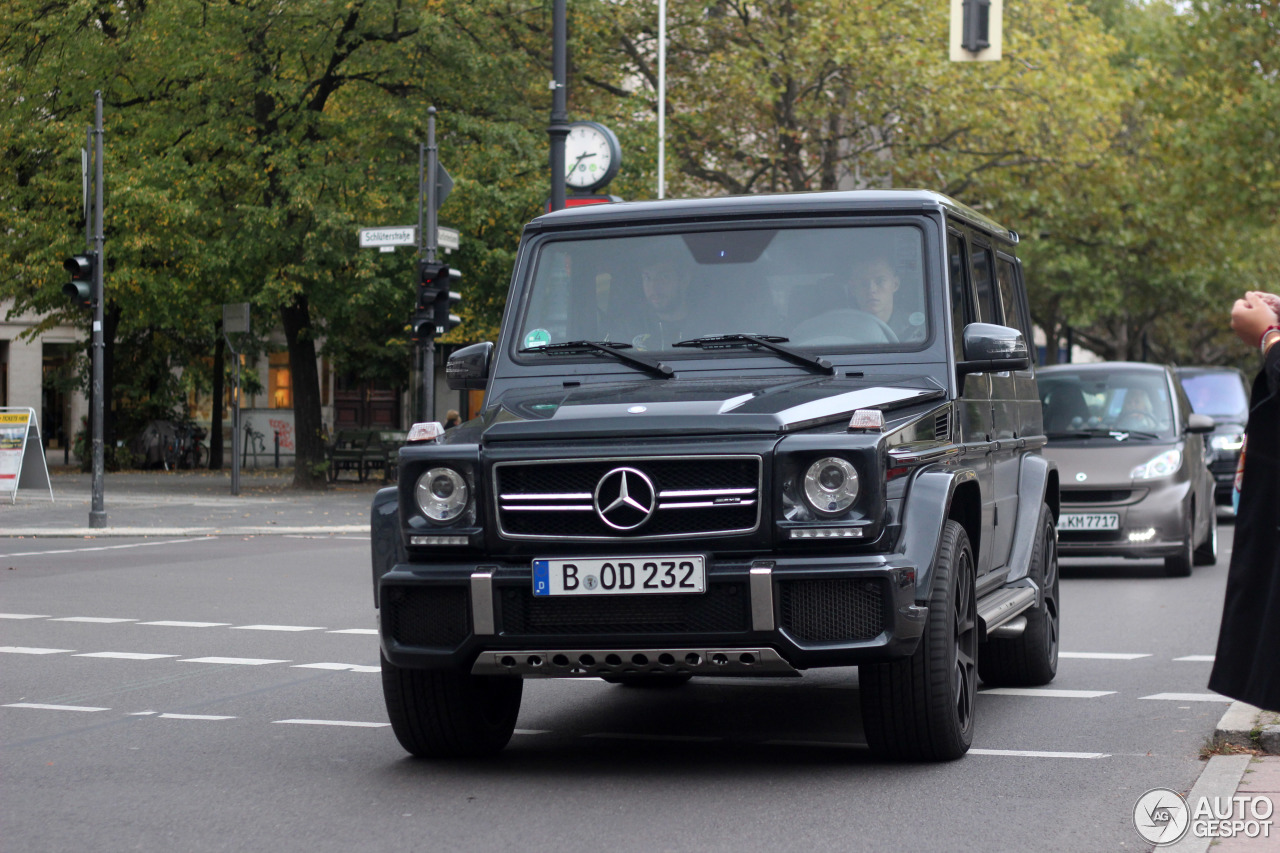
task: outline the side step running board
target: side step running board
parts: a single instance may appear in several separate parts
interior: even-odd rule
[[[1025,629],[1026,624],[1025,619],[1014,621],[1021,613],[1037,604],[1038,591],[1031,587],[1001,588],[979,603],[978,617],[984,639],[996,636],[1002,637],[1017,636]],[[1001,631],[1002,626],[1007,626],[1006,630]]]

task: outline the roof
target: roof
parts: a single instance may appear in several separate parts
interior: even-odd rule
[[[564,209],[537,217],[525,228],[535,231],[594,225],[608,225],[644,221],[718,218],[728,216],[790,216],[858,211],[894,213],[903,212],[944,211],[947,216],[966,221],[1012,243],[1018,242],[1018,236],[985,215],[941,193],[917,189],[888,189],[729,196],[694,199],[677,199],[596,204]]]
[[[1057,372],[1069,370],[1087,372],[1093,372],[1120,368],[1128,370],[1163,373],[1170,370],[1170,365],[1159,363],[1122,361],[1105,361],[1101,362],[1092,362],[1046,365],[1037,368],[1037,373]]]

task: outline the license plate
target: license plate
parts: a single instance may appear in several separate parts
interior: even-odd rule
[[[706,589],[705,562],[703,555],[683,555],[679,556],[612,558],[533,559],[533,592],[536,596],[703,593]]]
[[[1119,515],[1114,513],[1084,513],[1082,514],[1061,514],[1057,524],[1057,530],[1116,530],[1119,526]]]

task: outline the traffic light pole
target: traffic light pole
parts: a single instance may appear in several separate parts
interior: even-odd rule
[[[423,256],[427,262],[435,262],[438,246],[437,219],[437,191],[438,152],[435,135],[435,118],[436,110],[433,106],[428,108],[428,126],[426,150],[426,167],[425,176],[420,174],[420,187],[425,181],[425,206],[426,226],[420,233]],[[422,405],[421,422],[430,422],[434,420],[434,333],[420,341],[422,368]]]
[[[103,201],[103,102],[100,90],[95,92],[95,116],[93,155],[92,245],[96,255],[93,283],[93,312],[91,345],[92,365],[92,398],[91,419],[92,453],[91,507],[89,517],[89,528],[103,528],[107,526],[107,516],[104,506],[104,404],[103,371],[104,347],[103,335],[104,305],[103,268],[105,264],[104,248]]]

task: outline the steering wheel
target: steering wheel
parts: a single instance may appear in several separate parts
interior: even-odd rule
[[[1159,430],[1159,425],[1154,417],[1144,412],[1134,411],[1125,414],[1117,425],[1118,428],[1125,429],[1152,432]]]
[[[886,323],[869,313],[854,309],[837,309],[811,317],[794,327],[790,336],[792,342],[801,345],[824,345],[833,346],[853,344],[868,344],[899,343],[898,337]]]

